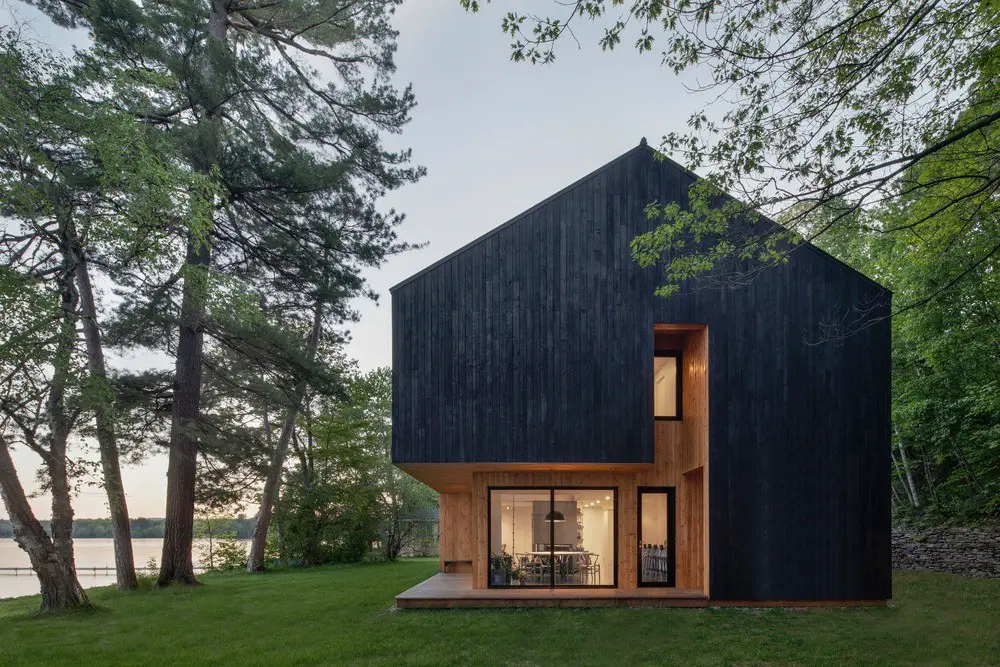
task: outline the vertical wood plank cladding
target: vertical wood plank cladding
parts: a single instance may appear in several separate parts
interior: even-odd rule
[[[476,539],[472,495],[467,493],[443,493],[439,495],[440,557],[440,570],[444,573],[446,561],[472,561]]]
[[[706,527],[706,496],[704,468],[700,467],[683,474],[679,488],[678,507],[678,540],[677,585],[682,588],[700,589],[710,595],[707,578],[707,567],[708,547]]]
[[[707,331],[703,329],[676,334],[676,340],[683,348],[684,408],[686,412],[684,421],[660,421],[655,423],[655,445],[653,466],[634,472],[527,471],[472,472],[472,493],[476,543],[473,552],[473,586],[485,589],[488,567],[488,488],[501,486],[546,487],[604,486],[616,488],[618,492],[618,554],[618,589],[637,589],[638,539],[637,488],[671,486],[679,489],[676,509],[678,532],[678,588],[702,589],[706,591],[708,536],[706,528],[707,504],[703,480],[707,453],[707,409],[705,373],[707,361]]]
[[[685,202],[694,177],[640,146],[393,290],[394,414],[393,455],[397,462],[569,463],[574,462],[652,463],[655,455],[651,373],[654,322],[708,325],[708,455],[704,465],[710,594],[714,600],[887,599],[890,595],[888,451],[889,441],[889,323],[888,318],[836,344],[822,342],[823,328],[865,308],[876,318],[888,314],[890,294],[816,249],[794,250],[785,266],[761,274],[751,283],[736,290],[685,290],[670,299],[653,297],[660,271],[640,269],[631,259],[630,240],[655,224],[643,214],[651,200]]]

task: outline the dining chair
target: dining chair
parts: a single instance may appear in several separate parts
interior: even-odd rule
[[[584,579],[590,579],[593,584],[600,584],[600,554],[591,553],[590,554],[586,554],[581,568],[584,573]]]

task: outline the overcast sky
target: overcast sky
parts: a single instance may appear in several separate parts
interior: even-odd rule
[[[419,104],[403,134],[388,141],[393,146],[411,146],[415,161],[428,169],[425,179],[391,195],[387,203],[408,216],[400,232],[405,241],[427,242],[427,247],[394,258],[367,277],[381,296],[379,304],[358,303],[363,319],[351,328],[353,338],[348,351],[365,370],[391,363],[391,321],[388,288],[509,219],[639,143],[644,135],[654,147],[665,132],[681,129],[700,100],[690,95],[673,73],[659,67],[657,55],[638,56],[628,45],[613,53],[601,53],[593,29],[578,31],[582,50],[569,39],[561,46],[556,63],[542,68],[509,62],[509,39],[499,31],[502,14],[515,6],[528,7],[529,1],[495,3],[477,15],[465,14],[457,0],[412,0],[399,9],[395,23],[400,32],[397,59],[399,84],[412,83]],[[131,516],[164,515],[166,456],[156,456],[141,466],[123,470]],[[7,0],[16,12],[31,19],[31,27],[39,39],[63,50],[73,41],[85,45],[86,36],[59,30],[25,5]],[[102,489],[85,487],[74,501],[77,518],[108,516]],[[15,462],[29,491],[36,487],[34,473],[40,462],[31,453],[15,452]],[[49,517],[49,498],[40,496],[32,503],[40,519]],[[131,358],[127,365],[140,367],[146,360]],[[0,1],[0,22],[10,18]]]

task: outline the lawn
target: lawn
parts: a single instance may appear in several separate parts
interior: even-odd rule
[[[345,566],[253,576],[238,574],[204,577],[206,586],[120,593],[109,588],[90,591],[98,611],[50,618],[36,617],[37,597],[0,602],[0,666],[57,664],[124,665],[374,664],[379,665],[500,664],[565,666],[667,664],[702,665],[737,664],[1000,664],[1000,582],[926,573],[896,573],[894,602],[890,608],[786,610],[661,609],[415,610],[392,612],[393,595],[434,573],[436,561],[414,560],[391,564]]]

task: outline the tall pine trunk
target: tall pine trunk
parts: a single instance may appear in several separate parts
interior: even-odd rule
[[[203,355],[203,320],[206,310],[207,284],[211,261],[210,231],[202,237],[193,230],[188,230],[186,265],[187,272],[184,278],[174,383],[170,445],[167,479],[167,501],[164,527],[165,531],[158,585],[165,586],[173,582],[196,584],[192,555],[198,446],[198,423],[200,412]],[[218,166],[220,134],[219,127],[222,106],[220,100],[207,100],[203,106],[205,114],[198,122],[206,127],[204,135],[208,140],[198,168],[206,174],[211,174]],[[212,0],[208,26],[209,41],[224,46],[228,23],[229,0]],[[207,88],[218,95],[224,94],[209,55],[203,54]]]
[[[89,601],[78,581],[72,565],[67,563],[33,514],[17,475],[6,441],[0,438],[0,493],[10,518],[16,543],[28,554],[31,565],[39,580],[42,596],[41,611],[55,611],[89,606]]]
[[[198,422],[200,415],[203,349],[202,321],[205,311],[206,283],[211,257],[208,241],[196,237],[193,232],[189,234],[186,263],[188,271],[184,281],[173,393],[172,416],[167,482],[167,498],[162,555],[158,584],[162,587],[174,582],[196,584],[192,553],[198,444]]]
[[[135,589],[138,585],[135,568],[128,509],[121,472],[116,436],[108,398],[104,395],[108,384],[101,333],[97,321],[93,290],[85,257],[78,250],[77,277],[79,292],[81,317],[86,345],[88,370],[93,383],[101,394],[94,402],[94,415],[105,489],[111,520],[117,583],[118,588],[125,590]]]
[[[304,378],[295,385],[293,397],[293,404],[287,409],[278,441],[271,458],[261,497],[261,501],[254,528],[247,564],[247,572],[259,572],[265,570],[265,557],[266,541],[275,503],[277,498],[284,463],[301,405],[304,397],[307,384]],[[310,363],[314,360],[322,328],[323,301],[318,300],[314,310],[314,317],[307,346],[307,358]]]

